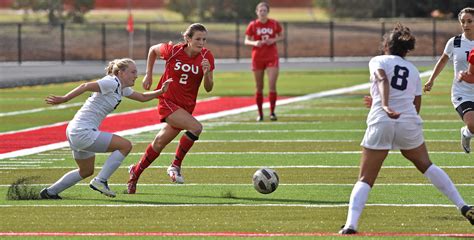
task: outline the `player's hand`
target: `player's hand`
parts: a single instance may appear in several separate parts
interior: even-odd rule
[[[400,117],[401,113],[393,111],[392,109],[387,106],[382,107],[383,109],[387,114],[390,118],[394,119],[398,119]]]
[[[169,85],[173,80],[171,79],[173,78],[170,78],[166,80],[162,85],[161,89],[160,89],[162,93],[163,93],[167,92]]]
[[[203,71],[204,74],[208,73],[210,70],[210,63],[208,59],[204,58],[201,63],[201,64]]]
[[[363,102],[364,100],[364,104],[367,108],[371,108],[372,102],[373,100],[371,96],[364,96]]]
[[[462,80],[466,81],[467,75],[470,74],[466,71],[460,71],[458,75],[458,81],[464,81]]]
[[[146,74],[142,81],[142,87],[146,90],[150,90],[151,86],[153,82],[152,76],[147,74]]]
[[[45,102],[48,104],[55,105],[60,104],[68,101],[67,100],[64,96],[59,96],[49,95],[49,96],[45,98]]]
[[[423,87],[424,92],[427,92],[431,91],[432,88],[434,84],[434,80],[430,80],[432,79],[428,80],[424,85],[424,89]]]
[[[256,45],[254,46],[258,47],[261,47],[264,43],[265,42],[261,40],[257,40],[259,41],[256,41]]]

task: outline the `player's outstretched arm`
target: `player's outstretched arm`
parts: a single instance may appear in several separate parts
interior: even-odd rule
[[[160,56],[160,48],[162,44],[156,44],[158,45],[151,46],[148,53],[146,67],[146,72],[143,80],[142,81],[142,87],[146,90],[150,90],[151,86],[153,83],[153,69],[155,61],[158,56]]]
[[[424,92],[432,91],[431,90],[434,84],[434,82],[437,77],[441,72],[444,68],[449,60],[449,56],[445,54],[443,54],[440,58],[436,64],[430,77],[428,81],[424,84],[424,89],[423,87]]]
[[[127,98],[138,101],[143,102],[149,101],[161,95],[167,91],[169,87],[169,84],[173,81],[172,78],[170,78],[163,83],[161,89],[160,89],[153,91],[141,93],[137,92],[133,92],[131,95],[127,96]]]
[[[72,90],[68,93],[63,96],[59,96],[51,95],[45,98],[45,102],[48,104],[55,105],[59,104],[64,103],[78,96],[87,91],[94,92],[100,92],[100,88],[98,83],[96,82],[91,82],[87,83],[84,83]]]

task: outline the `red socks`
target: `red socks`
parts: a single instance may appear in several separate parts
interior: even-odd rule
[[[136,164],[134,169],[133,170],[136,177],[140,176],[143,171],[147,168],[149,167],[149,166],[160,154],[153,149],[151,144],[149,144],[144,154],[141,158],[138,164]]]
[[[273,114],[275,109],[277,97],[277,92],[269,92],[270,109],[270,114]]]
[[[181,167],[181,164],[185,156],[190,149],[193,145],[196,140],[199,138],[190,132],[188,130],[181,138],[179,142],[179,144],[176,150],[176,153],[174,161],[172,163],[174,166]]]
[[[259,116],[263,117],[263,112],[262,108],[263,102],[263,93],[261,92],[256,92],[255,96],[256,102],[258,109]]]

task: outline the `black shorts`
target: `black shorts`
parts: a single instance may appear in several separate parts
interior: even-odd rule
[[[461,103],[456,109],[461,118],[462,120],[464,115],[464,114],[470,111],[474,111],[474,102],[470,101],[466,101],[466,102]]]

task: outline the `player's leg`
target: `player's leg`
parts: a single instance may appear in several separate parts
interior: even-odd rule
[[[393,148],[392,143],[395,132],[394,123],[386,122],[370,125],[368,126],[361,144],[363,147],[360,166],[359,178],[351,193],[346,223],[339,233],[344,234],[355,234],[358,226],[358,221],[367,201],[369,193],[374,184],[384,160],[388,154],[389,150]]]
[[[86,150],[93,152],[111,152],[111,153],[105,162],[100,172],[95,178],[91,180],[90,185],[91,188],[102,193],[107,196],[111,197],[115,197],[115,193],[108,186],[108,180],[113,173],[115,172],[132,149],[132,145],[130,141],[120,136],[105,132],[101,132],[92,146],[88,147]]]
[[[465,202],[459,193],[457,189],[448,175],[440,168],[434,164],[430,161],[429,156],[424,142],[421,146],[408,150],[401,150],[403,156],[412,162],[420,172],[424,174],[437,189],[450,199],[453,203],[474,226],[474,210],[471,209],[471,207],[467,206]]]
[[[161,152],[165,147],[168,144],[178,135],[181,130],[173,127],[168,124],[164,124],[166,125],[158,132],[151,144],[148,145],[144,153],[138,163],[131,165],[129,169],[130,177],[128,183],[128,193],[133,195],[136,191],[136,185],[141,174],[147,168],[152,164],[154,160],[158,158]]]
[[[91,176],[94,172],[95,154],[90,152],[78,151],[73,150],[73,155],[75,159],[78,169],[70,171],[64,175],[57,181],[49,187],[43,189],[40,193],[40,197],[43,199],[62,199],[58,194],[62,192],[72,186],[73,186],[85,178]]]
[[[369,149],[364,147],[362,153],[359,176],[359,180],[354,186],[350,196],[350,198],[347,219],[345,224],[343,228],[340,232],[342,234],[351,234],[356,233],[358,226],[358,221],[367,201],[369,193],[377,177],[384,160],[388,154],[388,150],[377,150]]]
[[[176,152],[175,157],[171,165],[167,170],[168,174],[173,182],[180,183],[184,183],[184,180],[181,174],[181,165],[183,160],[187,153],[191,148],[193,146],[194,142],[198,140],[203,128],[201,123],[195,119],[192,115],[183,109],[179,109],[166,118],[167,123],[172,126],[179,129],[185,129],[186,131],[180,139]]]
[[[255,96],[256,104],[258,108],[258,116],[257,121],[263,121],[263,98],[264,78],[264,69],[262,68],[263,69],[253,70],[253,72],[256,85],[256,89]]]
[[[471,149],[470,144],[471,139],[474,132],[474,102],[471,101],[467,101],[462,103],[456,108],[456,110],[465,124],[465,126],[460,129],[461,141],[461,145],[463,149],[466,153],[470,153]]]
[[[275,110],[277,98],[277,88],[276,90],[277,81],[279,73],[279,69],[278,66],[271,66],[273,67],[268,67],[267,70],[269,81],[269,92],[270,112],[270,120],[275,121],[277,120],[276,113],[275,115]]]

